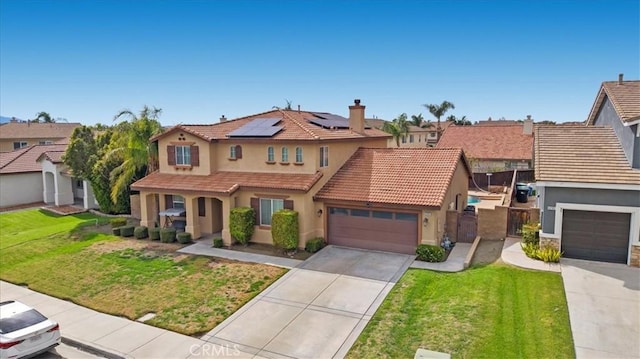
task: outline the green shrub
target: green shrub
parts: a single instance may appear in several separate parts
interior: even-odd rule
[[[543,261],[549,263],[558,263],[563,253],[557,249],[553,247],[549,246],[540,247],[538,243],[528,243],[522,242],[521,245],[524,252],[528,257],[534,259]]]
[[[117,236],[120,236],[120,227],[115,227],[117,228],[112,228],[112,233]]]
[[[176,229],[174,228],[164,228],[160,230],[160,241],[164,243],[171,243],[176,241]]]
[[[213,247],[218,248],[222,248],[224,243],[223,244],[223,239],[219,237],[215,237],[217,238],[213,238]]]
[[[307,241],[305,247],[305,251],[309,252],[310,253],[315,253],[324,247],[325,245],[324,239],[321,237],[317,237]]]
[[[177,233],[176,237],[178,242],[182,244],[184,244],[192,242],[192,237],[191,233],[185,232],[179,232],[181,233]]]
[[[421,261],[432,262],[442,262],[444,259],[445,251],[442,247],[433,245],[423,244],[419,244],[416,250],[417,259]]]
[[[143,239],[148,237],[148,231],[147,227],[143,226],[139,226],[134,228],[134,237],[138,239]]]
[[[521,230],[522,236],[522,241],[525,243],[539,243],[539,225],[536,223],[528,223],[523,225]]]
[[[112,228],[121,227],[127,225],[127,219],[122,217],[118,217],[111,219],[110,222]]]
[[[134,235],[134,231],[135,227],[131,225],[127,225],[120,228],[120,235],[124,237],[131,237]]]
[[[244,245],[247,245],[251,238],[254,232],[255,220],[255,211],[249,207],[237,207],[230,210],[230,234],[235,240]]]
[[[160,228],[156,227],[153,227],[148,229],[149,238],[152,240],[160,240]]]
[[[298,212],[286,209],[278,211],[272,215],[271,231],[272,241],[275,246],[288,251],[294,250],[298,248],[299,240],[299,233]]]
[[[530,258],[536,259],[536,254],[538,250],[539,246],[539,244],[531,242],[523,242],[525,241],[521,242],[521,246],[523,250],[524,253]]]

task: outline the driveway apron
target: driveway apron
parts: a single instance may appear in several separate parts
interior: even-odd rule
[[[640,358],[640,269],[618,264],[569,259],[561,259],[563,278],[577,358]]]
[[[290,271],[259,295],[201,339],[218,344],[237,345],[242,351],[269,358],[293,357],[298,358],[334,358],[344,357],[390,290],[412,262],[415,256],[329,246]]]

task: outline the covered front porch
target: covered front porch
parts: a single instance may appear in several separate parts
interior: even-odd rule
[[[148,192],[140,191],[140,225],[148,227],[175,228],[179,231],[189,232],[194,240],[206,235],[220,233],[225,244],[231,244],[231,236],[229,230],[229,216],[232,198],[225,196],[197,195],[182,193],[168,193]]]

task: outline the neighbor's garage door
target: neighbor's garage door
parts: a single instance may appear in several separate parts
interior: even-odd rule
[[[631,215],[627,213],[617,213],[573,210],[563,210],[563,217],[561,244],[564,257],[608,262],[627,263]]]
[[[418,241],[418,214],[364,209],[353,209],[333,207],[329,207],[328,228],[328,243],[337,245],[360,248],[411,254],[415,254]]]

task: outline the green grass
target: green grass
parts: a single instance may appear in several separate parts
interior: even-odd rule
[[[152,311],[158,315],[147,323],[189,335],[199,335],[210,330],[283,274],[284,269],[263,265],[213,259],[174,253],[179,245],[119,238],[95,229],[95,218],[101,223],[109,223],[106,219],[87,214],[63,217],[53,216],[37,210],[0,214],[0,279],[15,283],[28,285],[31,289],[107,313],[134,319]],[[100,228],[105,232],[111,231],[109,225]]]
[[[418,348],[451,353],[453,358],[575,358],[566,300],[561,277],[558,273],[530,271],[499,264],[492,265],[475,267],[461,273],[439,273],[415,269],[409,270],[396,285],[385,300],[348,354],[350,358],[384,357],[389,358],[412,358]]]

